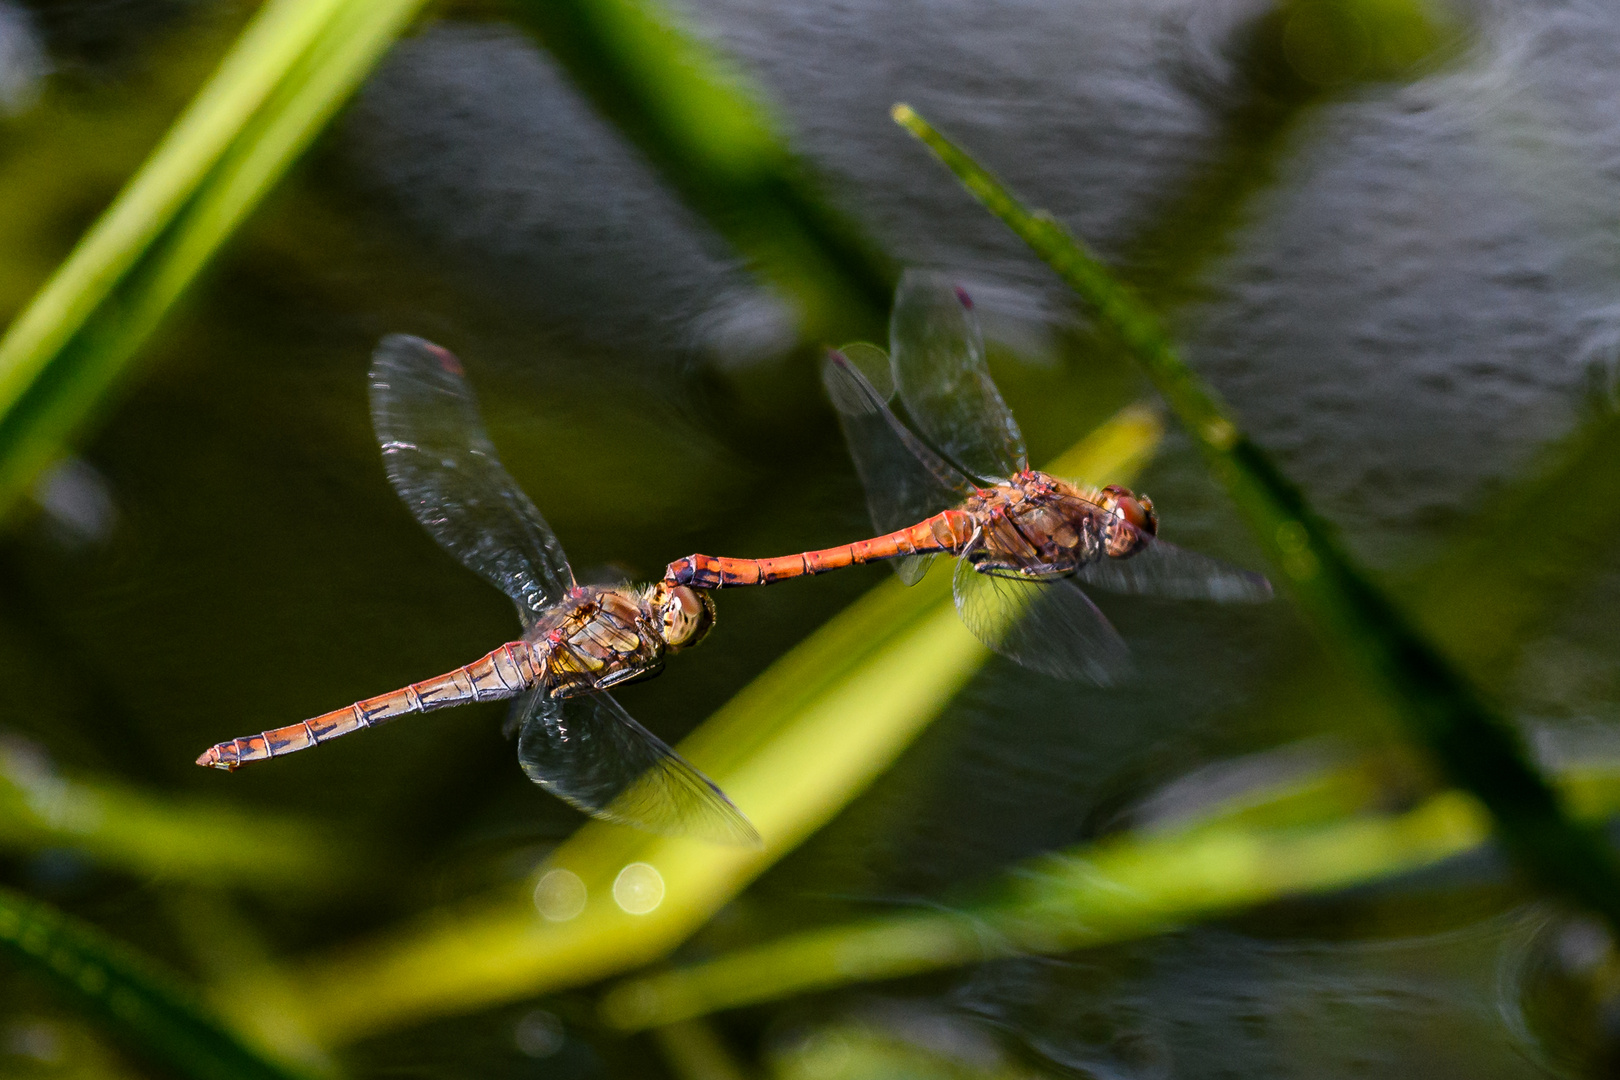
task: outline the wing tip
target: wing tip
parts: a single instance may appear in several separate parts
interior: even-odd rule
[[[1212,598],[1219,602],[1256,603],[1266,603],[1272,601],[1276,596],[1274,587],[1266,576],[1254,571],[1240,571],[1231,588],[1216,591]]]
[[[386,364],[410,359],[424,354],[431,357],[446,373],[462,377],[465,373],[459,358],[447,348],[427,339],[405,333],[390,333],[381,338],[373,352],[373,372]]]
[[[842,351],[829,348],[822,370],[823,385],[836,411],[844,416],[864,416],[878,412],[874,400],[877,396],[863,375]]]
[[[724,817],[725,828],[719,830],[695,829],[689,835],[727,846],[740,847],[755,851],[763,851],[766,845],[762,836],[750,820],[727,799],[727,804],[734,812]]]
[[[1268,578],[1260,574],[1253,574],[1255,590],[1254,602],[1268,602],[1275,598],[1275,590]]]

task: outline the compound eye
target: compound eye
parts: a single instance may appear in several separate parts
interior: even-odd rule
[[[1140,531],[1149,531],[1149,516],[1142,506],[1140,502],[1133,497],[1125,497],[1119,499],[1116,504],[1116,509],[1124,521]]]
[[[714,608],[706,596],[687,586],[677,586],[671,592],[665,608],[666,640],[672,646],[687,646],[697,644],[708,632],[714,622]]]
[[[1101,490],[1112,497],[1113,509],[1120,518],[1136,529],[1152,534],[1156,525],[1156,519],[1153,513],[1151,500],[1144,497],[1140,500],[1128,489],[1118,485],[1108,485]]]

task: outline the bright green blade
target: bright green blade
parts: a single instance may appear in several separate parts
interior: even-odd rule
[[[8,512],[33,481],[81,430],[167,311],[362,80],[422,5],[422,0],[270,0],[245,30],[220,67],[135,176],[0,340],[0,515]]]

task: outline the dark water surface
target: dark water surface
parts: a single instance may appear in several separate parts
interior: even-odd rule
[[[489,706],[433,714],[227,778],[190,764],[208,743],[315,714],[473,659],[516,630],[505,600],[442,555],[387,488],[369,426],[363,371],[381,333],[421,333],[463,356],[503,456],[558,531],[580,575],[650,578],[689,550],[765,555],[841,542],[866,530],[864,504],[832,416],[795,347],[792,314],[581,100],[543,52],[488,8],[449,9],[406,40],[153,344],[139,377],[102,423],[49,513],[32,513],[0,542],[0,725],[69,768],[264,809],[323,814],[377,852],[365,886],[316,904],[287,897],[245,900],[277,955],[318,949],[523,872],[580,817],[527,784]],[[1468,536],[1477,513],[1583,417],[1589,390],[1620,362],[1620,11],[1605,3],[1481,0],[1454,11],[1453,54],[1415,81],[1367,85],[1301,111],[1224,239],[1162,303],[1196,365],[1379,575],[1406,582]],[[905,99],[1152,290],[1165,214],[1233,154],[1232,102],[1253,94],[1233,43],[1265,8],[1235,0],[699,3],[690,16],[761,85],[835,201],[901,262],[949,269],[975,291],[992,341],[992,364],[1039,460],[1056,454],[1137,393],[1053,278],[889,121],[887,107]],[[726,1016],[722,1033],[784,1076],[809,1075],[789,1036],[853,1017],[904,1034],[895,1002],[987,1039],[1001,1068],[1083,1077],[1520,1077],[1583,1055],[1533,1045],[1545,1023],[1521,1007],[1546,914],[1493,858],[1482,856],[1392,884],[1084,954],[1008,962]],[[1315,738],[1364,747],[1389,733],[1294,710],[1277,686],[1332,674],[1287,603],[1243,610],[1120,598],[1102,603],[1135,651],[1141,680],[1116,691],[1069,686],[993,661],[888,776],[754,888],[749,901],[769,928],[945,901],[1021,859],[1109,834],[1155,791],[1218,763]],[[190,83],[164,69],[216,14],[167,2],[21,5],[0,5],[0,161],[17,203],[0,222],[16,253],[0,271],[0,307],[17,309],[154,138]],[[643,1076],[662,1068],[650,1041],[609,1039],[591,1024],[588,995],[563,996],[368,1041],[347,1060],[357,1076]],[[622,698],[641,720],[673,742],[887,571],[864,570],[725,596],[712,642]],[[1620,717],[1616,564],[1610,551],[1516,643],[1513,667],[1490,678],[1546,743],[1576,731],[1601,748]],[[189,968],[167,892],[77,858],[6,852],[3,877]],[[1258,567],[1256,551],[1183,437],[1173,432],[1143,479],[1174,542]],[[27,1033],[91,1040],[32,984],[5,977],[0,1058],[48,1074]],[[120,139],[50,120],[66,113],[95,116]],[[1554,491],[1546,512],[1581,503],[1581,491]]]

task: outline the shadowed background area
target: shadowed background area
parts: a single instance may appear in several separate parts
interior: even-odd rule
[[[0,879],[145,949],[225,1002],[240,971],[266,972],[255,994],[349,946],[527,877],[584,819],[525,780],[493,705],[435,713],[229,776],[191,764],[208,744],[308,717],[470,661],[518,631],[507,601],[436,548],[387,486],[366,409],[365,365],[383,333],[430,337],[462,357],[501,455],[559,534],[580,580],[650,580],[688,551],[771,556],[866,536],[866,503],[815,375],[818,347],[789,295],[581,91],[518,12],[477,0],[429,7],[156,333],[70,457],[48,471],[0,535],[0,775]],[[1620,12],[1603,3],[1476,0],[1428,12],[1434,41],[1420,63],[1385,65],[1371,3],[1323,46],[1312,5],[1216,0],[690,1],[681,16],[765,100],[820,196],[891,263],[947,270],[976,298],[995,375],[1040,464],[1148,390],[1066,287],[889,120],[904,99],[1091,244],[1175,329],[1187,358],[1364,561],[1523,726],[1540,761],[1554,771],[1620,759],[1620,554],[1607,536],[1545,550],[1544,519],[1598,520],[1620,349]],[[1541,901],[1491,848],[1385,881],[1271,904],[1157,936],[808,994],[721,1014],[708,1028],[622,1036],[597,1013],[598,985],[400,1024],[337,1047],[260,1029],[290,1059],[360,1077],[784,1076],[1515,1077],[1613,1067],[1612,963],[1603,929]],[[693,961],[799,929],[903,911],[955,909],[1021,860],[1139,830],[1347,761],[1374,761],[1381,810],[1410,807],[1431,784],[1380,708],[1319,648],[1287,601],[1255,608],[1100,597],[1136,657],[1137,680],[1107,691],[1059,682],[992,659],[897,762],[828,825],[772,867],[676,954]],[[243,4],[0,0],[0,310],[10,322],[140,163],[252,13]],[[642,723],[674,743],[819,626],[893,574],[880,566],[717,596],[719,623],[706,645],[619,696]],[[184,868],[163,872],[25,818],[72,777],[240,818],[267,845],[236,860],[284,869],[207,879],[207,830],[176,824]],[[0,1064],[17,1076],[167,1075],[81,1016],[43,980],[0,964]],[[1134,486],[1153,495],[1167,540],[1273,574],[1185,436],[1172,426]],[[1466,557],[1487,543],[1495,573],[1530,586],[1503,598]],[[1526,487],[1538,474],[1590,479],[1594,487]]]

